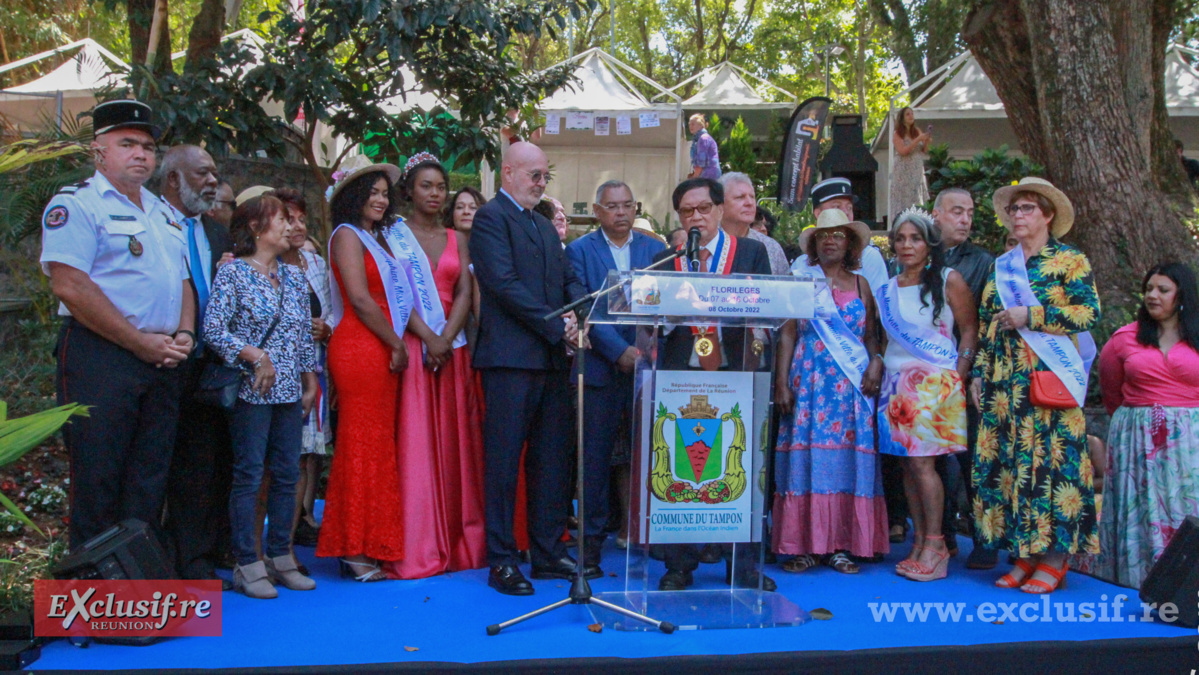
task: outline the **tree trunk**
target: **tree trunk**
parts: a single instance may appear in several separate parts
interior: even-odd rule
[[[1180,216],[1185,204],[1170,194],[1181,179],[1178,167],[1164,167],[1162,146],[1171,137],[1165,116],[1163,66],[1166,30],[1159,33],[1158,21],[1173,22],[1173,11],[1160,11],[1173,0],[1000,0],[974,6],[962,35],[1004,102],[1010,122],[1026,154],[1046,167],[1048,179],[1069,196],[1075,209],[1075,225],[1065,239],[1081,248],[1093,264],[1099,289],[1108,310],[1133,307],[1143,273],[1152,265],[1168,257],[1189,259],[1197,253]]]
[[[226,22],[226,7],[225,0],[203,0],[201,7],[193,22],[188,38],[188,44],[184,68],[185,72],[194,70],[197,65],[208,59],[213,58],[222,38]]]
[[[127,22],[130,38],[132,64],[146,64],[156,0],[127,0]],[[153,64],[149,64],[151,71],[156,74],[166,73],[171,67],[170,60],[171,49],[169,25],[164,25],[158,35],[158,43]]]

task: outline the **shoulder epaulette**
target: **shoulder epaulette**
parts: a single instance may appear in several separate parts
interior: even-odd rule
[[[78,189],[89,186],[89,180],[85,180],[76,183],[64,186],[58,191],[58,194],[74,194]]]

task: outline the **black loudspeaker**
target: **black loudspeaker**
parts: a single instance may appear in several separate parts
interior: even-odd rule
[[[135,519],[128,519],[117,524],[88,541],[59,562],[52,571],[53,578],[87,580],[91,579],[118,580],[122,579],[155,580],[173,579],[175,575],[166,555],[148,524]]]
[[[1199,517],[1189,516],[1184,520],[1160,558],[1151,569],[1142,585],[1139,596],[1143,602],[1156,604],[1173,603],[1178,609],[1178,617],[1175,623],[1192,628],[1199,627]]]
[[[140,520],[128,519],[117,524],[84,543],[81,547],[60,561],[51,572],[55,579],[100,580],[166,580],[176,578],[166,555],[150,527]],[[136,646],[145,646],[153,644],[162,639],[157,637],[109,637],[96,639],[100,643]]]

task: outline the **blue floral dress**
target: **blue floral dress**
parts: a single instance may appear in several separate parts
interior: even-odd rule
[[[874,442],[874,421],[869,403],[843,374],[809,321],[799,320],[797,328],[797,343],[789,375],[795,402],[792,412],[781,417],[775,460],[776,490],[773,507],[773,546],[781,554],[825,554],[843,550],[860,557],[889,552],[888,523],[882,487],[881,464]],[[833,292],[840,314],[860,340],[864,332],[866,309],[856,291]],[[886,424],[879,425],[879,448],[891,444]]]

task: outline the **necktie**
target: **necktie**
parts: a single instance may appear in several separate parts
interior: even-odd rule
[[[714,347],[708,355],[699,355],[698,360],[702,369],[708,371],[714,371],[719,369],[722,360],[719,333],[716,329],[711,328],[707,334],[708,339],[712,341]],[[712,255],[711,251],[706,247],[700,249],[698,254],[701,265],[701,271],[706,273],[710,271],[709,265],[709,261]]]
[[[204,272],[206,268],[205,264],[201,259],[196,241],[195,233],[197,218],[186,218],[189,259],[189,265],[193,282],[197,291],[198,327],[203,325],[205,311],[209,296],[209,291]],[[197,337],[197,353],[201,346]],[[199,335],[201,331],[194,331]]]

